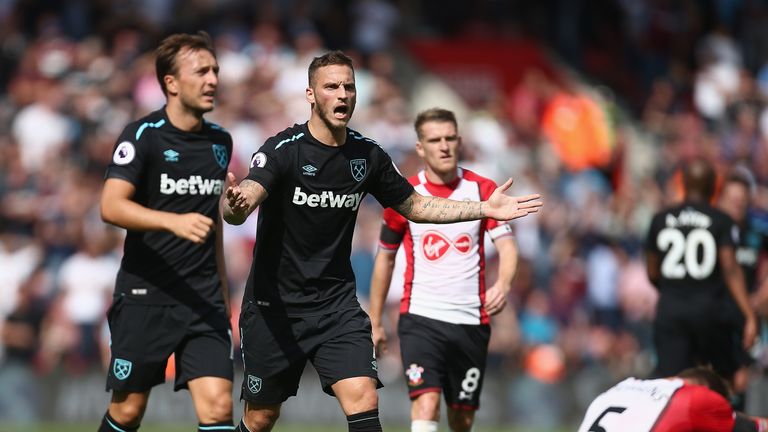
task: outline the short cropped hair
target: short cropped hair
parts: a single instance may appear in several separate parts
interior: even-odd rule
[[[457,129],[458,127],[457,121],[454,113],[449,110],[441,108],[430,108],[418,114],[414,122],[414,127],[418,137],[421,138],[421,133],[420,129],[423,124],[430,121],[445,122],[451,122]]]
[[[167,95],[167,90],[164,81],[165,75],[175,75],[178,71],[178,66],[176,60],[179,53],[185,48],[195,51],[202,50],[208,50],[215,58],[216,56],[212,40],[209,34],[204,31],[199,31],[195,34],[190,34],[180,33],[171,35],[165,38],[156,50],[156,58],[155,63],[157,79],[165,95]]]
[[[313,59],[308,68],[308,82],[311,87],[314,83],[314,78],[317,70],[322,67],[334,65],[344,65],[350,67],[354,73],[354,68],[352,59],[341,51],[338,50],[327,53]]]
[[[686,369],[676,375],[695,384],[702,385],[723,396],[724,398],[729,399],[730,395],[729,388],[725,380],[710,368],[701,366]]]

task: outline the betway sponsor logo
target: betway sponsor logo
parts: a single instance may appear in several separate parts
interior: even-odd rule
[[[188,178],[174,179],[170,178],[166,173],[161,173],[160,193],[168,195],[174,194],[183,195],[220,195],[224,184],[223,180],[217,179],[204,179],[198,175],[192,175]]]
[[[362,197],[362,193],[348,194],[336,194],[332,191],[323,191],[319,194],[309,194],[302,191],[300,187],[296,186],[292,202],[297,205],[306,205],[310,207],[335,208],[349,208],[353,211],[357,210],[359,206]]]

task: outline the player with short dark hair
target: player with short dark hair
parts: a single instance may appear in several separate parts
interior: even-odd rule
[[[660,295],[654,320],[654,341],[658,360],[655,377],[673,376],[686,368],[709,364],[722,376],[730,379],[738,367],[731,355],[732,334],[723,317],[722,306],[725,297],[731,296],[745,318],[743,347],[751,346],[756,336],[756,320],[748,302],[743,276],[735,257],[738,230],[731,218],[708,203],[715,189],[715,173],[711,165],[703,159],[697,159],[685,165],[682,170],[685,193],[684,202],[656,214],[652,220],[646,243],[647,270],[650,281],[658,288]]]
[[[112,399],[98,431],[103,432],[137,431],[146,408],[151,388],[163,382],[168,358],[175,353],[175,391],[186,387],[190,392],[202,431],[232,430],[232,345],[229,318],[229,296],[223,257],[220,203],[232,150],[231,136],[220,127],[203,119],[203,115],[213,109],[219,68],[210,38],[206,33],[176,34],[165,39],[157,50],[156,71],[167,100],[166,106],[128,125],[118,139],[101,197],[102,220],[127,229],[124,256],[117,277],[115,293],[108,315],[111,337],[111,357],[106,388],[112,391]]]
[[[392,280],[398,248],[403,247],[404,275],[403,295],[397,329],[411,404],[411,432],[434,432],[438,429],[441,391],[446,401],[448,423],[452,431],[468,431],[472,428],[482,389],[490,334],[490,316],[504,309],[517,263],[517,251],[509,224],[487,219],[439,225],[412,223],[389,207],[384,212],[383,223],[371,281],[370,310],[374,344],[380,352],[385,352],[387,340],[382,318],[385,300]],[[418,113],[414,125],[417,135],[416,151],[424,163],[424,169],[408,179],[419,194],[461,200],[485,200],[496,188],[495,182],[458,166],[461,141],[454,112],[439,108],[434,108]],[[498,276],[495,284],[486,290],[484,237],[486,233],[492,238],[499,255]]]
[[[768,250],[768,226],[763,222],[752,217],[750,213],[751,201],[754,180],[751,174],[746,168],[737,167],[727,175],[720,188],[718,207],[734,220],[739,229],[739,240],[736,245],[736,260],[741,267],[745,277],[747,291],[751,298],[755,298],[757,292],[768,292],[768,278],[758,283],[757,273],[761,255]],[[731,352],[739,368],[734,377],[733,382],[734,391],[732,404],[736,410],[744,410],[746,403],[746,395],[749,367],[754,361],[750,353],[739,344],[732,344]],[[735,302],[729,297],[723,307],[727,322],[730,324],[736,340],[741,340],[743,336],[744,318]]]
[[[729,395],[728,387],[725,381],[711,369],[703,367],[685,369],[673,377],[650,380],[627,378],[600,395],[591,403],[577,432],[763,432],[768,430],[768,423],[765,418],[750,417],[733,410],[728,401]]]
[[[355,107],[356,97],[355,78],[351,60],[341,52],[332,52],[314,59],[310,65],[306,97],[311,109],[310,121],[292,126],[268,139],[253,157],[249,174],[238,186],[227,187],[223,218],[229,223],[240,224],[259,206],[258,229],[251,272],[247,282],[240,319],[245,374],[241,394],[246,403],[240,431],[270,431],[279,415],[282,402],[296,394],[301,374],[307,360],[312,363],[320,376],[323,390],[337,398],[347,418],[349,431],[380,431],[381,427],[377,410],[379,381],[369,318],[361,308],[355,294],[355,280],[350,263],[351,243],[357,213],[363,197],[369,192],[385,207],[392,207],[411,220],[446,223],[484,218],[510,220],[537,211],[541,204],[537,195],[511,197],[502,193],[511,186],[511,180],[498,189],[484,202],[455,201],[419,195],[399,173],[387,153],[372,140],[347,127]]]

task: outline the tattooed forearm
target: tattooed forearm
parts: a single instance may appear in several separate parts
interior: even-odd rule
[[[449,223],[480,219],[484,217],[482,209],[482,203],[474,201],[458,201],[437,197],[425,197],[415,193],[394,209],[408,219],[415,222],[444,223]]]
[[[265,189],[257,182],[247,179],[242,181],[240,185],[228,187],[225,193],[222,211],[224,220],[231,224],[237,225],[242,224],[258,205],[266,199],[268,195]]]
[[[410,219],[413,212],[414,201],[413,194],[407,198],[404,202],[394,207],[397,212],[408,219]]]

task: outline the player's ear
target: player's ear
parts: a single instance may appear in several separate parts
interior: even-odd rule
[[[425,154],[424,151],[423,145],[422,145],[421,141],[417,141],[415,147],[417,153],[419,157],[423,158]]]
[[[312,88],[308,86],[305,91],[307,100],[310,104],[314,104],[315,103],[315,99],[314,92]]]
[[[175,95],[179,93],[178,84],[176,78],[172,75],[168,74],[164,76],[163,80],[165,84],[168,94],[173,94]]]

